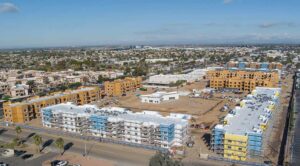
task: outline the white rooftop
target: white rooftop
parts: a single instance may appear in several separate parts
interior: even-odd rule
[[[156,98],[160,98],[166,95],[169,95],[178,94],[178,93],[174,91],[175,92],[167,92],[163,91],[159,91],[154,93],[146,95],[141,95],[141,97],[149,97]]]
[[[46,110],[50,110],[54,113],[60,113],[73,114],[81,116],[85,116],[88,117],[94,115],[101,115],[106,116],[110,118],[115,118],[119,120],[123,120],[135,122],[139,122],[143,123],[146,122],[150,122],[156,124],[160,124],[169,125],[175,123],[173,124],[180,125],[186,125],[188,124],[188,120],[190,117],[189,115],[181,114],[176,115],[174,113],[169,116],[163,116],[157,112],[153,111],[146,111],[134,113],[125,108],[115,107],[109,107],[97,108],[97,106],[93,105],[87,105],[77,106],[71,103],[62,103],[64,104],[60,104],[47,107],[43,108],[42,111],[43,112]]]
[[[275,100],[279,97],[275,97],[275,93],[280,92],[280,88],[268,88],[258,87],[254,90],[252,95],[248,95],[241,103],[245,104],[241,107],[237,107],[233,110],[233,114],[228,114],[225,118],[226,121],[227,119],[227,125],[224,125],[220,124],[216,126],[216,128],[220,128],[225,130],[226,133],[241,135],[246,135],[247,133],[254,132],[262,132],[259,128],[260,124],[263,123],[267,123],[269,119],[270,111],[268,108],[268,106],[275,103]]]

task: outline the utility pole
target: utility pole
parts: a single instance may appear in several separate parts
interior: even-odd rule
[[[86,123],[84,127],[83,128],[81,135],[83,136],[84,142],[84,152],[83,156],[86,157],[87,155],[87,147],[86,143],[88,139],[87,132],[89,124],[88,120],[86,118],[86,122],[84,123]]]

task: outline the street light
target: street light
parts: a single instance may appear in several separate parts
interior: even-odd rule
[[[81,133],[81,137],[82,135],[84,140],[84,144],[85,148],[84,146],[84,152],[83,156],[85,157],[87,154],[87,149],[86,144],[87,140],[85,140],[87,136],[88,124],[89,126],[88,120],[85,121],[87,121],[85,125],[87,126],[82,127]]]
[[[83,133],[81,133],[81,137],[82,135],[84,139],[84,144],[85,148],[84,146],[84,152],[83,156],[85,157],[87,153],[86,150],[86,143],[85,138]]]

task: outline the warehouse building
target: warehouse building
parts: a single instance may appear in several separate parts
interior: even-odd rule
[[[172,83],[177,83],[175,82],[180,81],[193,82],[201,80],[206,74],[207,70],[205,69],[196,69],[186,74],[171,74],[165,75],[161,74],[152,76],[149,77],[148,84],[151,85],[168,86]]]
[[[188,123],[189,115],[181,114],[171,114],[168,116],[161,116],[158,112],[150,111],[146,111],[134,113],[124,108],[114,107],[97,108],[95,105],[89,105],[77,106],[70,103],[66,103],[47,107],[42,109],[42,120],[43,126],[53,128],[59,129],[64,131],[92,135],[105,138],[140,144],[143,144],[157,147],[168,148],[175,146],[180,146],[184,145],[188,138]]]
[[[211,145],[213,150],[217,153],[223,155],[224,158],[235,160],[241,160],[243,161],[250,157],[258,156],[262,154],[264,145],[264,141],[268,136],[266,130],[268,130],[268,122],[272,119],[272,115],[274,111],[278,110],[280,101],[279,100],[280,88],[270,88],[258,87],[242,101],[241,100],[240,106],[231,111],[224,119],[223,124],[216,125],[212,131],[212,136]]]
[[[179,93],[175,92],[169,92],[159,91],[152,94],[148,95],[141,95],[140,98],[142,103],[153,103],[158,104],[164,101],[177,100],[179,99]]]
[[[142,78],[140,77],[132,78],[134,77],[127,77],[124,79],[119,79],[112,81],[106,81],[104,84],[105,94],[108,96],[119,96],[126,95],[127,92],[131,92],[136,90],[137,88],[141,88],[142,84]]]
[[[225,89],[223,88],[232,89],[236,89],[240,91],[244,91],[249,92],[253,91],[256,87],[278,87],[280,75],[278,71],[262,71],[251,69],[240,70],[236,69],[214,69],[216,70],[211,70],[207,72],[207,76],[209,80],[209,84],[211,88],[218,89]]]
[[[15,103],[7,102],[3,104],[4,118],[5,122],[22,123],[28,122],[33,119],[40,118],[40,109],[48,106],[57,104],[62,103],[71,102],[75,103],[79,105],[87,104],[101,99],[101,91],[99,87],[83,87],[76,90],[68,90],[64,92],[56,93],[50,96],[40,97],[35,97],[23,102],[19,102]]]

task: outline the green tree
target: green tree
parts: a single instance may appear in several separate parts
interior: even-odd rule
[[[19,134],[23,133],[22,132],[22,130],[20,126],[16,126],[15,130],[17,137],[18,141],[19,139]]]
[[[55,146],[60,150],[61,156],[63,153],[64,146],[64,142],[63,138],[59,137],[61,138],[56,139],[55,144]]]
[[[7,95],[4,95],[2,98],[2,100],[8,101],[8,99],[9,101],[11,97]]]
[[[126,67],[125,71],[124,72],[125,75],[131,75],[131,68],[130,67]]]
[[[104,79],[102,75],[99,75],[98,78],[97,82],[101,84],[102,83],[104,82]]]
[[[149,166],[183,166],[183,165],[180,161],[176,161],[171,158],[170,158],[168,154],[160,153],[162,152],[158,152],[152,157],[151,158],[149,164]]]
[[[69,84],[68,88],[69,87],[71,89],[76,89],[81,86],[82,86],[82,83],[78,82],[73,83]]]
[[[40,152],[40,145],[41,145],[43,141],[42,142],[42,137],[38,135],[34,135],[33,140],[34,138],[34,143],[37,147],[37,150],[39,154]]]
[[[28,80],[26,84],[29,86],[29,92],[32,93],[35,91],[36,91],[37,86],[36,85],[35,81],[33,80],[29,80],[29,82]]]

